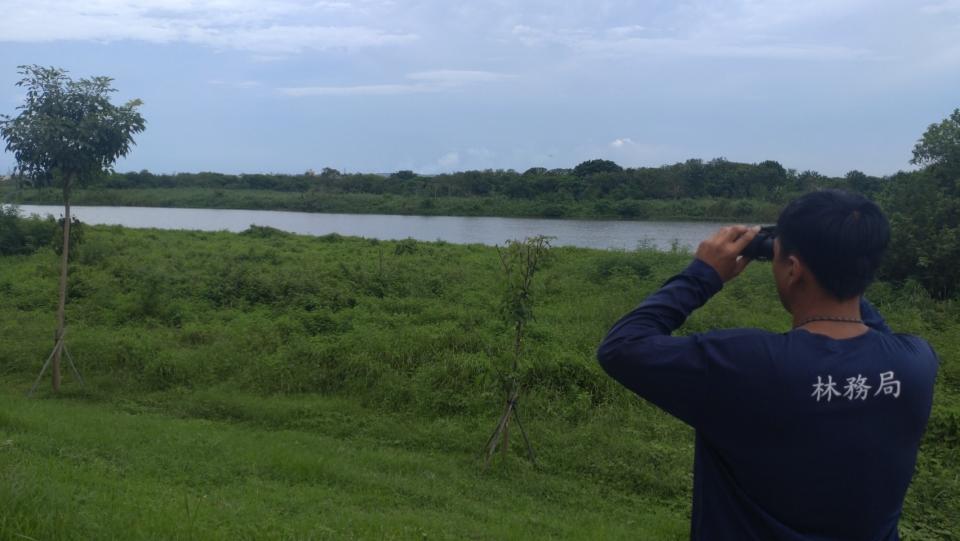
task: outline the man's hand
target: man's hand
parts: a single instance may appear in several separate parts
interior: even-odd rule
[[[742,225],[733,225],[722,228],[709,238],[700,243],[696,252],[695,257],[705,262],[715,269],[724,282],[731,280],[742,272],[750,262],[749,258],[745,258],[739,255],[743,250],[756,235],[760,227],[749,227]]]

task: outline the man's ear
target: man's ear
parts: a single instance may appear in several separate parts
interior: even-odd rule
[[[788,264],[787,269],[787,282],[791,285],[798,283],[805,277],[806,269],[805,267],[796,255],[789,255],[787,260]]]

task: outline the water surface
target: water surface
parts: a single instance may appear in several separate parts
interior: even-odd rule
[[[441,240],[459,244],[476,243],[490,245],[502,244],[508,240],[540,235],[554,236],[553,244],[606,249],[634,249],[641,246],[669,249],[674,246],[693,250],[696,245],[719,227],[720,223],[544,219],[489,217],[467,217],[308,213],[281,211],[95,206],[72,206],[72,213],[85,223],[145,228],[240,232],[253,225],[267,226],[289,232],[308,235],[337,234],[387,240],[410,238],[427,241]],[[20,209],[25,214],[62,216],[62,206],[21,205]]]

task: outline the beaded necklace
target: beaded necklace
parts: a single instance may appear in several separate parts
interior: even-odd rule
[[[817,321],[825,321],[849,323],[853,323],[864,324],[863,320],[859,318],[854,318],[839,316],[814,316],[804,320],[793,327],[795,328],[800,327],[809,323]]]

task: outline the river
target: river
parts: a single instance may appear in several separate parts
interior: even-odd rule
[[[309,235],[337,234],[385,240],[411,238],[427,241],[441,240],[458,244],[501,244],[508,240],[540,235],[555,237],[552,244],[605,249],[633,249],[643,246],[665,250],[675,246],[691,250],[722,224],[706,222],[677,222],[541,219],[489,217],[411,216],[400,215],[308,213],[280,211],[95,206],[72,206],[72,212],[81,221],[91,224],[120,225],[133,228],[146,228],[240,232],[252,225],[267,226],[293,233]],[[26,215],[32,214],[62,216],[63,208],[58,206],[20,205],[21,212]]]

